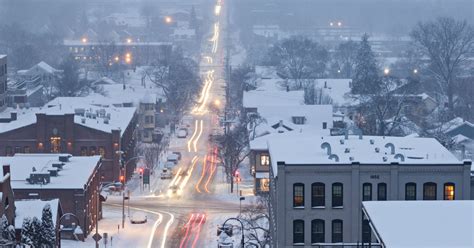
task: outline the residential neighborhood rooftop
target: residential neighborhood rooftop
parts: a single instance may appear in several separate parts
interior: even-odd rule
[[[469,201],[461,200],[459,201],[367,201],[363,202],[363,209],[367,214],[373,227],[378,234],[385,247],[396,248],[416,247],[420,248],[443,247],[474,247],[474,201]]]
[[[0,157],[0,164],[5,165],[10,165],[11,171],[11,185],[13,189],[83,189],[87,183],[94,170],[101,159],[100,155],[92,156],[69,157],[69,162],[60,162],[59,157],[63,155],[66,156],[69,154],[16,154],[11,157]],[[50,182],[45,184],[31,184],[27,180],[32,172],[48,174],[51,170],[57,170],[57,176],[50,176]],[[59,164],[63,163],[62,169],[58,170],[55,164]]]

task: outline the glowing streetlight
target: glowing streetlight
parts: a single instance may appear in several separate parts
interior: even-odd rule
[[[221,6],[220,5],[216,5],[215,8],[215,15],[218,16],[220,15],[221,10]]]
[[[335,23],[331,22],[329,23],[331,27],[335,25],[333,24]]]
[[[115,62],[118,62],[119,61],[119,57],[117,56],[114,58]]]
[[[416,70],[415,68],[413,71],[414,74],[417,74],[418,72],[417,68]]]
[[[169,24],[170,23],[172,22],[172,18],[168,16],[165,17],[165,22]]]
[[[341,70],[337,70],[337,73],[341,73]]]
[[[81,41],[83,42],[81,43],[87,43],[88,39],[87,41],[87,38],[83,37]]]
[[[130,53],[126,53],[126,58],[130,58],[131,56],[131,54]]]
[[[342,22],[339,21],[337,24],[339,28],[340,27],[342,26]]]
[[[219,107],[221,103],[219,99],[216,99],[214,102],[214,104],[218,107]]]
[[[125,60],[125,61],[127,64],[131,63],[131,58],[130,57],[126,57]]]
[[[390,73],[390,69],[389,68],[385,68],[383,72],[385,74],[383,75],[388,75]]]
[[[129,44],[133,41],[132,40],[131,38],[127,38],[126,42]]]

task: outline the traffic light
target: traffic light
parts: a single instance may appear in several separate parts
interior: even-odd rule
[[[236,170],[235,173],[235,177],[240,177],[240,174],[238,170]]]
[[[123,185],[124,183],[124,179],[125,181],[124,175],[121,175],[119,178],[120,181]]]
[[[143,168],[139,168],[139,173],[142,174],[143,174]]]

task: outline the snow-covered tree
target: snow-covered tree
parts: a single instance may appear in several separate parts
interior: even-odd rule
[[[55,240],[55,231],[52,216],[51,208],[49,204],[46,204],[43,209],[42,215],[42,219],[40,232],[42,240],[41,239],[41,244],[50,247],[54,246]]]
[[[0,232],[1,236],[3,239],[7,239],[8,235],[8,225],[9,225],[7,217],[4,215],[3,214],[0,220]]]
[[[349,41],[341,43],[336,48],[334,55],[334,59],[338,67],[338,76],[346,78],[352,78],[355,67],[356,56],[358,49],[358,45],[356,41],[349,40]]]
[[[369,36],[366,34],[364,34],[360,43],[355,60],[355,68],[352,85],[352,94],[370,94],[374,93],[378,91],[380,87],[380,79],[376,62],[375,56],[372,50],[368,40]]]
[[[34,227],[33,227],[31,218],[27,217],[23,219],[23,221],[21,233],[21,243],[24,245],[32,246],[34,244],[33,241],[35,233]]]
[[[33,244],[33,247],[40,247],[41,245],[42,238],[41,233],[41,222],[37,217],[33,217],[31,222],[32,236],[31,240]]]
[[[7,228],[6,235],[6,239],[10,241],[16,241],[16,231],[14,226],[13,225],[9,225]]]

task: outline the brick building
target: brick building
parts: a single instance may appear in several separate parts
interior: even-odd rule
[[[126,178],[132,175],[135,165],[130,158],[134,158],[136,120],[137,122],[136,107],[116,107],[109,105],[92,104],[84,103],[84,99],[80,97],[68,97],[56,99],[42,108],[23,109],[17,112],[11,111],[9,119],[0,119],[0,156],[12,156],[17,153],[67,153],[76,156],[86,156],[101,155],[103,159],[100,174],[104,182],[118,181],[122,173],[121,166],[124,161],[126,168]],[[123,151],[122,156],[122,162],[119,151]]]
[[[13,223],[15,216],[14,193],[11,187],[11,183],[10,168],[8,165],[4,165],[3,168],[3,176],[0,180],[0,198],[1,202],[0,207],[0,217],[4,215],[7,217],[9,224]]]
[[[5,109],[6,105],[7,84],[7,56],[5,55],[0,55],[0,112],[1,112]]]
[[[40,200],[50,200],[59,199],[62,213],[71,213],[77,216],[79,224],[72,218],[61,223],[65,227],[65,231],[71,225],[75,224],[80,226],[87,236],[95,225],[96,217],[99,212],[99,219],[102,215],[101,210],[102,205],[99,196],[100,178],[98,173],[103,161],[100,156],[74,157],[68,154],[17,154],[12,157],[0,157],[0,164],[5,165],[9,165],[11,170],[11,184],[16,200],[29,200],[33,199]]]

